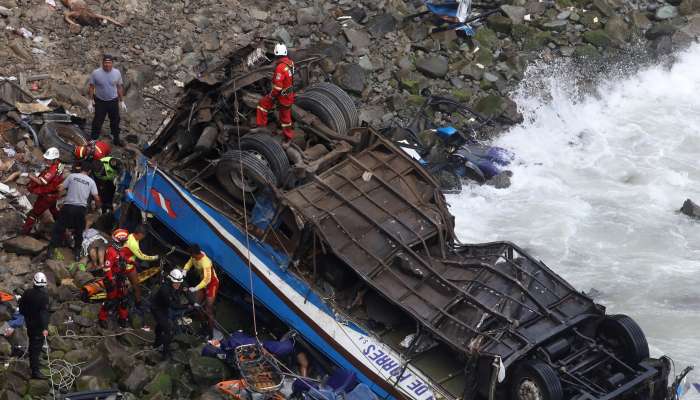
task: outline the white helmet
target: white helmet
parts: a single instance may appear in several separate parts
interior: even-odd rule
[[[52,147],[47,149],[43,156],[46,160],[53,160],[58,159],[60,155],[59,151],[56,147]]]
[[[176,268],[169,273],[168,277],[172,282],[177,283],[182,283],[183,281],[184,276],[181,270],[180,270]]]
[[[45,287],[47,284],[47,279],[44,273],[42,272],[37,272],[34,276],[33,280],[34,286],[41,287]]]
[[[277,56],[286,56],[288,53],[286,45],[282,43],[277,43],[275,46],[274,51],[274,55]]]

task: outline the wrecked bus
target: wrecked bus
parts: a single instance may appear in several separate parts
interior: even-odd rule
[[[133,177],[124,206],[149,215],[184,242],[199,244],[218,268],[337,366],[351,370],[381,398],[427,400],[434,399],[601,400],[605,399],[656,400],[671,398],[668,388],[669,358],[650,358],[648,344],[639,326],[626,315],[607,315],[604,308],[573,287],[543,263],[510,242],[460,245],[453,230],[454,220],[436,181],[413,159],[368,127],[358,127],[357,112],[351,98],[331,83],[309,84],[316,71],[323,67],[323,56],[298,53],[294,55],[299,96],[293,111],[298,137],[292,144],[281,143],[270,131],[253,127],[257,99],[269,89],[270,66],[256,67],[262,51],[246,46],[190,84],[175,111],[167,117],[131,173]]]

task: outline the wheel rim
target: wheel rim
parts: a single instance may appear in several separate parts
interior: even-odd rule
[[[258,187],[255,182],[245,177],[245,170],[243,173],[243,177],[241,177],[240,173],[236,171],[232,171],[229,175],[231,180],[234,184],[234,185],[240,189],[245,193],[251,193],[256,191]]]
[[[518,388],[518,400],[544,400],[544,396],[543,396],[537,383],[529,379],[524,379],[520,384]]]

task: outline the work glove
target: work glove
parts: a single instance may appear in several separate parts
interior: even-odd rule
[[[189,292],[193,293],[197,291],[196,287],[191,287],[187,290],[189,290]]]
[[[94,113],[95,110],[94,105],[94,101],[92,100],[90,100],[88,104],[87,108],[90,113]]]
[[[125,113],[129,112],[128,111],[127,107],[124,101],[121,101],[120,103],[120,107],[123,112]]]

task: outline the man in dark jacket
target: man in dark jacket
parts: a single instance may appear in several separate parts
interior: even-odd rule
[[[151,311],[156,322],[155,334],[156,338],[153,347],[156,348],[162,345],[162,353],[164,358],[168,357],[170,353],[169,346],[173,336],[172,315],[187,308],[187,305],[183,305],[180,300],[180,290],[184,277],[184,273],[175,267],[168,275],[169,282],[164,282],[160,287],[151,300]]]
[[[24,316],[26,324],[29,341],[29,353],[31,376],[34,379],[47,379],[39,370],[42,347],[48,334],[49,314],[49,297],[46,289],[47,281],[45,274],[41,272],[37,272],[34,276],[33,281],[34,286],[25,292],[19,302],[20,313]]]

